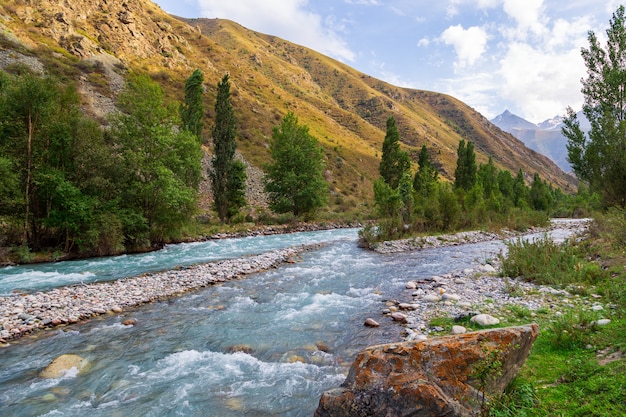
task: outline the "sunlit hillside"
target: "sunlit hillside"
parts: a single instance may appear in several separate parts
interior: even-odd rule
[[[205,75],[207,120],[206,141],[210,153],[210,130],[217,83],[226,72],[231,76],[233,100],[239,123],[239,150],[250,164],[261,169],[268,159],[268,144],[272,129],[288,111],[293,111],[325,148],[327,170],[325,176],[331,184],[331,204],[334,209],[347,210],[371,203],[372,183],[378,176],[378,167],[386,119],[394,114],[400,129],[401,139],[415,161],[421,145],[426,144],[443,178],[451,179],[456,161],[456,150],[460,139],[475,141],[479,162],[485,162],[490,155],[499,167],[516,172],[522,167],[529,180],[536,172],[552,184],[571,191],[575,182],[547,158],[525,147],[521,141],[502,131],[470,107],[448,95],[396,87],[362,73],[317,52],[276,37],[251,31],[231,21],[214,19],[185,19],[168,15],[149,0],[103,1],[8,0],[0,4],[0,65],[6,69],[20,62],[77,82],[85,102],[85,109],[106,123],[106,113],[113,109],[114,99],[129,72],[143,72],[160,82],[172,99],[182,99],[184,82],[195,68],[200,68]]]

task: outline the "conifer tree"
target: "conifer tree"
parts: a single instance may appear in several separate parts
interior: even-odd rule
[[[212,170],[210,174],[215,208],[222,223],[230,219],[241,207],[245,206],[245,183],[246,179],[245,168],[242,162],[235,160],[236,143],[235,139],[237,134],[236,119],[231,101],[229,74],[225,74],[218,84],[218,89],[215,107],[216,117],[212,133],[214,148],[214,155],[212,161]]]

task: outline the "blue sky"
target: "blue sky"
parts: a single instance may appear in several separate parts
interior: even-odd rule
[[[367,74],[399,86],[435,91],[449,94],[465,102],[490,119],[507,109],[535,123],[563,114],[568,105],[578,110],[582,104],[580,80],[587,74],[579,49],[588,46],[587,33],[592,30],[603,39],[611,17],[621,0],[308,0],[154,0],[166,12],[180,16],[230,19],[252,30],[277,36],[331,56]]]

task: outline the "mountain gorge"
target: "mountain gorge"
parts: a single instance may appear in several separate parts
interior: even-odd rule
[[[250,170],[260,170],[269,159],[268,145],[272,129],[291,110],[319,141],[324,150],[326,161],[326,178],[331,186],[331,206],[338,210],[349,210],[371,201],[373,181],[379,176],[378,167],[387,118],[393,114],[397,122],[403,146],[416,162],[420,147],[425,144],[443,178],[452,180],[456,161],[456,150],[461,139],[474,141],[479,164],[492,157],[497,166],[515,172],[522,168],[530,180],[535,172],[552,184],[570,192],[575,189],[575,181],[547,157],[529,148],[520,140],[499,128],[470,107],[449,95],[397,87],[362,73],[342,63],[309,49],[276,37],[251,31],[231,21],[219,19],[188,19],[169,15],[149,0],[96,0],[92,1],[46,0],[9,0],[0,4],[0,67],[10,69],[19,63],[76,83],[82,96],[85,110],[106,125],[106,115],[115,109],[115,99],[124,84],[124,78],[131,73],[144,73],[160,83],[171,99],[182,100],[185,80],[195,68],[202,69],[205,79],[205,108],[207,112],[206,151],[211,152],[210,130],[217,83],[226,72],[231,75],[233,103],[239,123],[238,147]]]

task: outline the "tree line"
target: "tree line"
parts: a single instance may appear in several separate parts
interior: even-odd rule
[[[206,117],[203,105],[204,79],[201,70],[195,70],[186,81],[183,104],[168,100],[160,85],[145,75],[130,75],[116,102],[117,111],[109,115],[107,129],[80,109],[81,99],[74,85],[49,76],[39,76],[23,68],[13,73],[0,71],[0,214],[0,258],[9,259],[8,248],[14,248],[13,260],[30,261],[34,251],[46,250],[83,255],[106,255],[147,249],[180,239],[192,230],[197,209],[198,189],[203,176],[201,161]],[[315,210],[325,204],[327,186],[322,176],[324,164],[322,151],[305,126],[299,126],[297,116],[289,113],[273,131],[270,147],[272,160],[267,167],[266,186],[272,210],[301,215]],[[213,155],[207,176],[211,181],[215,211],[221,222],[227,222],[247,204],[245,197],[246,168],[243,163],[235,158],[237,123],[231,101],[229,76],[225,75],[218,84],[215,111],[216,116],[211,131]]]
[[[399,134],[394,117],[390,116],[387,121],[382,157],[379,167],[380,177],[374,184],[375,203],[380,221],[376,225],[365,229],[362,235],[367,241],[398,238],[415,233],[452,231],[462,229],[505,227],[519,229],[544,222],[559,209],[570,210],[575,206],[589,205],[592,198],[582,186],[579,200],[566,195],[559,189],[551,186],[535,172],[528,186],[526,176],[521,168],[514,177],[509,170],[498,169],[490,156],[487,163],[477,165],[473,141],[460,140],[457,150],[457,161],[452,184],[439,179],[439,173],[431,160],[431,151],[424,144],[419,153],[417,171],[411,176],[409,154],[400,148]]]

